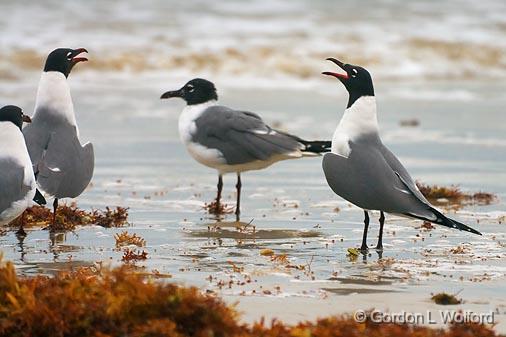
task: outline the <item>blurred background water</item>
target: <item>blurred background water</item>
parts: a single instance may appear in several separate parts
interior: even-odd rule
[[[342,58],[369,68],[377,79],[385,80],[428,79],[498,80],[506,78],[505,34],[506,30],[505,4],[502,0],[466,1],[427,1],[405,2],[393,0],[369,1],[302,1],[258,0],[245,2],[229,1],[173,1],[149,0],[141,3],[134,1],[109,2],[99,1],[2,1],[0,68],[1,76],[18,79],[26,72],[39,71],[41,61],[54,46],[67,45],[85,45],[94,56],[83,71],[96,74],[111,73],[129,78],[134,74],[152,75],[165,80],[192,76],[196,73],[233,82],[234,86],[285,86],[308,87],[322,82],[316,74],[321,71],[321,61],[330,55],[338,55]],[[456,92],[455,99],[470,98],[463,92]]]
[[[28,112],[33,111],[36,90],[46,55],[56,47],[88,48],[90,61],[76,66],[69,78],[82,140],[95,143],[96,167],[92,186],[77,200],[81,208],[101,208],[118,205],[130,207],[131,231],[145,237],[150,258],[142,265],[173,274],[173,280],[220,291],[216,280],[249,276],[259,280],[253,286],[221,289],[225,297],[236,301],[245,290],[252,297],[305,298],[302,305],[294,305],[288,319],[305,318],[366,305],[374,297],[371,292],[388,293],[388,300],[380,296],[375,304],[410,299],[410,304],[422,305],[431,291],[466,289],[464,295],[481,303],[478,309],[493,308],[505,313],[504,279],[506,274],[504,217],[506,190],[506,15],[506,2],[499,0],[469,1],[267,1],[79,1],[2,1],[0,8],[0,105],[17,104]],[[420,223],[388,216],[383,261],[372,255],[366,261],[350,262],[345,251],[361,242],[362,212],[335,196],[326,184],[321,169],[321,158],[286,161],[263,171],[243,174],[243,220],[254,224],[259,234],[243,236],[227,226],[210,232],[206,228],[214,223],[201,207],[215,197],[216,173],[192,160],[178,140],[177,118],[184,105],[182,101],[159,101],[160,93],[181,87],[190,78],[203,77],[216,83],[222,104],[261,114],[268,123],[307,139],[329,139],[345,107],[347,93],[340,83],[319,74],[335,67],[324,59],[330,56],[368,68],[374,77],[382,139],[401,159],[415,179],[431,184],[458,185],[463,191],[490,191],[498,196],[497,202],[487,206],[468,206],[451,214],[486,234],[482,238],[440,228],[427,232],[419,230]],[[72,264],[88,264],[99,260],[120,263],[122,252],[115,249],[113,235],[122,230],[88,227],[50,239],[46,231],[34,230],[20,243],[11,231],[0,237],[4,257],[14,261],[22,274],[49,273]],[[312,273],[290,271],[258,253],[264,247],[287,255],[293,265],[310,265]],[[235,177],[225,176],[225,200],[233,205]],[[274,307],[261,313],[273,315],[287,311],[287,302],[268,302]],[[354,305],[334,306],[345,295],[358,292]],[[464,244],[466,253],[456,257],[449,253],[450,249]],[[408,120],[420,125],[401,128],[400,122]],[[244,272],[234,272],[231,263],[244,267]],[[376,228],[372,226],[370,244],[376,240]],[[255,319],[254,306],[244,309]],[[304,306],[314,299],[312,311]]]

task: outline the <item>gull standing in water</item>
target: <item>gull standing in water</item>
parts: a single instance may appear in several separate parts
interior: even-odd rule
[[[23,135],[21,131],[23,122],[27,123],[32,122],[30,118],[23,114],[22,110],[16,106],[9,105],[0,108],[0,226],[6,225],[19,216],[32,204],[32,200],[40,204],[45,204],[45,200],[36,188],[36,182],[32,166]],[[17,233],[20,235],[26,235],[23,229],[23,219],[21,225]]]
[[[393,153],[384,146],[379,136],[376,108],[376,104],[372,79],[368,71],[361,67],[344,63],[333,58],[328,58],[345,72],[324,72],[323,74],[335,77],[343,83],[349,94],[347,107],[335,131],[332,141],[331,152],[324,155],[322,164],[324,173],[329,185],[334,192],[343,198],[364,210],[364,230],[361,248],[363,252],[368,250],[367,241],[367,234],[369,223],[368,210],[380,210],[380,226],[379,237],[376,249],[383,250],[382,240],[385,212],[422,220],[480,235],[481,233],[455,220],[449,218],[433,207],[421,193],[407,171]]]
[[[76,49],[60,48],[51,52],[47,58],[38,88],[35,110],[31,124],[23,129],[24,135],[39,187],[47,194],[54,197],[53,208],[53,225],[55,224],[59,198],[74,198],[80,195],[89,184],[92,178],[94,169],[94,153],[92,143],[87,143],[82,147],[79,138],[79,134],[73,104],[67,79],[72,69],[76,64],[88,60],[81,55],[88,52],[83,48]]]
[[[259,170],[267,167],[278,161],[316,155],[330,150],[330,141],[307,141],[293,135],[273,129],[264,123],[260,116],[252,112],[235,110],[225,106],[218,105],[218,96],[214,84],[208,80],[196,78],[190,81],[178,90],[165,92],[160,99],[178,97],[186,101],[187,105],[179,116],[179,133],[182,141],[193,158],[202,164],[217,170],[218,174],[217,196],[215,203],[219,208],[223,183],[222,176],[226,173],[237,173],[237,184],[236,221],[239,221],[240,210],[241,180],[241,173],[250,170]]]

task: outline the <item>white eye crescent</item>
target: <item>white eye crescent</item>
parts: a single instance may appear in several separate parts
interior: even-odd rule
[[[71,60],[72,58],[71,54],[72,56],[72,52],[68,52],[66,56],[68,60]]]
[[[195,88],[194,87],[193,85],[189,85],[187,86],[188,92],[193,92]]]

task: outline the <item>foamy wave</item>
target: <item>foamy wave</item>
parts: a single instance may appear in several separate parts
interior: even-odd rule
[[[90,50],[90,61],[81,71],[93,73],[134,74],[154,72],[172,76],[184,74],[206,75],[222,78],[238,79],[238,83],[266,84],[283,78],[288,84],[301,85],[295,82],[323,82],[320,72],[334,66],[324,61],[326,57],[335,56],[347,62],[366,66],[377,79],[399,80],[412,79],[506,79],[506,49],[504,17],[496,13],[506,12],[506,2],[499,0],[485,0],[480,2],[447,0],[435,6],[429,3],[405,4],[399,7],[400,0],[359,7],[353,3],[335,4],[331,2],[276,1],[260,0],[240,4],[218,2],[212,3],[193,1],[173,3],[160,0],[154,0],[142,6],[133,1],[125,1],[118,3],[77,1],[65,2],[49,1],[19,5],[15,2],[1,2],[0,7],[1,12],[10,14],[0,17],[2,51],[0,51],[0,75],[3,80],[21,78],[23,71],[39,71],[48,52],[57,46],[86,47]]]
[[[417,47],[419,41],[410,47],[408,43],[406,54],[416,53],[416,57],[405,57],[392,69],[390,55],[379,55],[373,59],[361,58],[352,53],[338,53],[331,51],[297,55],[297,51],[273,47],[251,47],[247,49],[226,48],[212,51],[196,51],[181,50],[171,53],[159,50],[125,51],[109,53],[105,51],[92,51],[89,62],[83,67],[84,71],[137,73],[141,72],[156,71],[170,73],[183,70],[196,74],[204,72],[222,76],[237,77],[252,76],[258,78],[288,77],[297,80],[305,80],[319,78],[322,70],[334,67],[322,61],[329,56],[337,56],[341,59],[363,66],[371,70],[375,78],[392,80],[405,79],[439,79],[506,78],[506,60],[504,50],[492,47],[470,46],[458,51],[453,51],[453,43],[431,42],[426,41],[423,48]],[[34,49],[24,49],[0,53],[0,74],[4,77],[16,78],[17,69],[27,71],[37,71],[42,68],[46,55]],[[438,53],[439,49],[445,49],[447,53]],[[417,60],[420,56],[424,60]],[[460,57],[454,57],[454,53]]]

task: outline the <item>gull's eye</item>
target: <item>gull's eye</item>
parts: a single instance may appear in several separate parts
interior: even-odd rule
[[[189,84],[188,86],[187,84],[187,91],[189,92],[193,92],[195,89],[193,85]]]
[[[66,56],[67,58],[67,60],[71,60],[72,58],[72,52],[68,52]]]
[[[358,72],[354,67],[352,70],[353,72],[352,77],[356,77],[356,74],[358,74]]]

